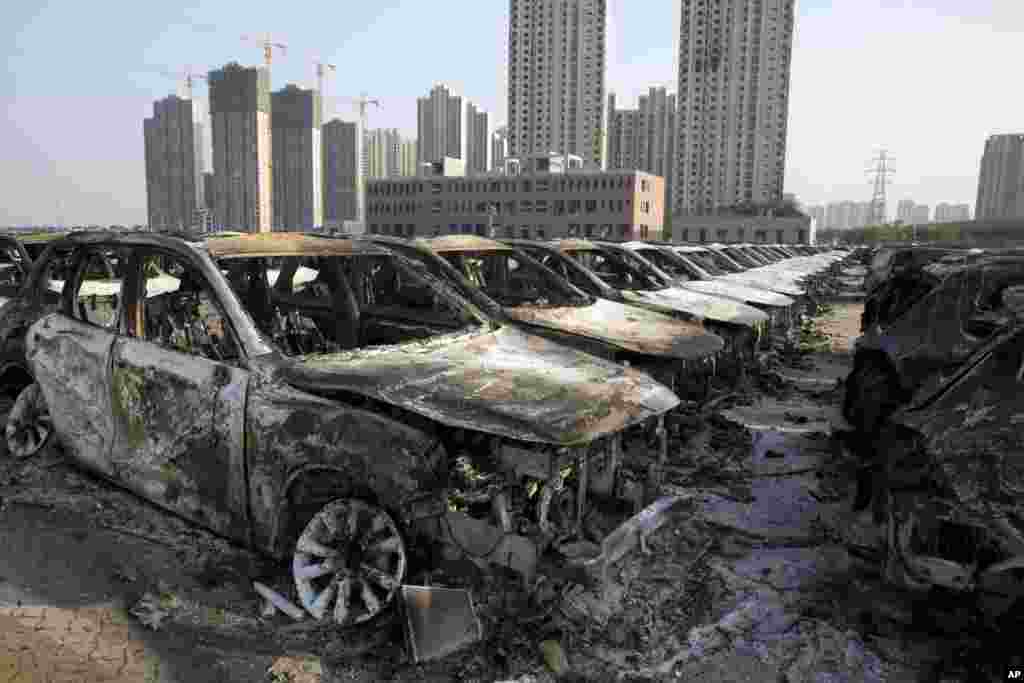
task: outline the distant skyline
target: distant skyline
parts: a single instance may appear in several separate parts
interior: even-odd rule
[[[0,77],[3,104],[0,224],[56,223],[144,223],[146,210],[142,120],[151,113],[153,101],[176,91],[177,82],[158,73],[190,67],[202,72],[235,61],[251,66],[261,62],[261,49],[239,37],[270,29],[290,49],[274,58],[273,87],[314,85],[313,55],[339,66],[328,81],[327,94],[356,96],[363,91],[381,99],[384,108],[370,111],[370,128],[396,128],[409,138],[416,134],[416,97],[442,82],[489,112],[492,129],[505,122],[508,0],[456,1],[389,0],[299,8],[293,5],[264,6],[238,2],[141,4],[118,2],[76,3],[56,0],[42,3],[14,3],[6,9],[3,42],[8,69]],[[878,149],[888,148],[897,171],[890,187],[889,216],[902,196],[933,205],[943,202],[975,204],[980,160],[987,135],[1024,131],[1024,92],[1010,84],[1024,34],[1024,4],[1018,0],[797,0],[785,193],[793,193],[806,205],[871,198],[866,170]],[[607,91],[616,93],[620,107],[631,107],[650,86],[664,85],[675,91],[679,0],[609,1]],[[454,17],[465,27],[458,42],[430,39]],[[354,119],[351,103],[328,100],[327,112]],[[196,84],[197,100],[205,107],[206,87]]]

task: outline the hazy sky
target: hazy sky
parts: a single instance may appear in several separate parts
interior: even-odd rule
[[[241,34],[270,30],[289,50],[274,63],[273,86],[313,84],[313,58],[318,55],[339,66],[326,91],[335,96],[369,93],[382,99],[383,109],[371,111],[370,127],[394,127],[415,136],[416,99],[437,82],[447,83],[491,113],[491,126],[504,121],[508,0],[338,0],[328,3],[258,3],[229,0],[183,3],[54,1],[6,3],[2,28],[7,70],[0,78],[0,96],[6,116],[0,129],[0,224],[47,223],[144,223],[145,211],[142,118],[151,114],[152,101],[175,91],[176,81],[160,74],[190,65],[201,73],[233,60],[252,65],[262,60],[259,46],[241,41]],[[897,171],[890,188],[890,214],[897,200],[974,202],[979,161],[987,134],[1024,131],[1024,94],[1019,71],[1024,54],[1024,0],[799,0],[792,78],[786,189],[808,204],[845,199],[868,200],[872,191],[864,172],[877,149],[888,148]],[[674,85],[679,0],[609,0],[607,85],[628,105],[650,85]],[[329,105],[344,118],[353,117],[351,102],[336,101]],[[205,100],[205,87],[197,87],[196,94]]]

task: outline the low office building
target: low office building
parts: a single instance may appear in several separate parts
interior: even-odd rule
[[[494,174],[456,177],[436,175],[412,179],[396,178],[369,181],[367,191],[367,227],[371,234],[425,237],[456,233],[535,239],[548,239],[572,236],[614,239],[662,239],[664,178],[639,171],[572,171],[566,172],[529,173],[517,175]]]
[[[684,216],[673,219],[673,240],[692,243],[763,243],[814,244],[816,237],[816,227],[809,216],[779,217],[764,216]]]

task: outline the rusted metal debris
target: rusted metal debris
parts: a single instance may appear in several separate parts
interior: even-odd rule
[[[483,628],[471,594],[468,590],[406,585],[402,587],[402,603],[407,644],[413,661],[418,663],[444,657],[483,638]]]
[[[636,507],[656,498],[666,454],[663,415],[680,401],[669,389],[634,369],[597,359],[495,320],[439,279],[381,246],[304,236],[248,235],[188,241],[160,234],[78,233],[56,240],[33,268],[22,297],[3,309],[0,332],[14,358],[23,342],[24,362],[7,368],[5,378],[38,383],[57,435],[72,461],[207,529],[279,559],[291,557],[302,604],[317,619],[356,624],[392,603],[406,571],[390,543],[447,545],[450,551],[513,567],[527,578],[547,567],[538,562],[556,538],[583,537],[585,514],[616,499]],[[644,527],[668,514],[658,508],[612,532],[615,556]],[[628,429],[647,429],[658,436],[656,452],[623,453],[621,435]],[[346,572],[362,581],[325,587]],[[384,528],[407,530],[384,538]],[[341,507],[356,514],[328,515]]]

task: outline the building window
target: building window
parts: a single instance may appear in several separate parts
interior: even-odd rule
[[[585,207],[586,213],[595,213],[597,210],[597,200],[586,200],[586,204]]]
[[[431,210],[433,214],[440,214],[443,209],[443,205],[441,200],[436,200],[432,202]]]
[[[521,226],[520,235],[522,239],[529,239],[530,235],[530,231],[529,226]]]
[[[378,234],[379,228],[380,227],[376,224],[371,224],[370,227],[370,233],[373,234]]]
[[[646,240],[649,239],[649,230],[647,225],[640,225],[640,235],[642,240]]]
[[[584,233],[585,237],[589,239],[594,237],[595,227],[596,229],[596,224],[586,224]]]
[[[684,228],[681,232],[681,241],[686,242],[690,241],[689,240],[689,230]]]
[[[535,207],[535,213],[540,214],[548,214],[548,200],[537,200]]]
[[[442,191],[442,184],[436,182],[431,184],[431,190],[433,194],[440,194]]]
[[[724,242],[728,241],[728,229],[717,229],[717,238],[719,242]]]
[[[580,237],[580,224],[574,223],[570,223],[568,227],[568,237]]]
[[[784,230],[779,229],[781,230],[776,230],[776,242],[779,243],[783,243],[784,241]]]
[[[529,200],[521,200],[519,207],[520,213],[525,215],[533,213],[533,202]]]
[[[441,226],[439,225],[435,225],[432,231],[432,235],[436,237],[441,235]]]
[[[703,228],[702,227],[699,231],[699,240],[702,244],[707,242],[707,229]]]
[[[545,240],[547,231],[544,227],[538,227],[536,236],[538,240]]]

